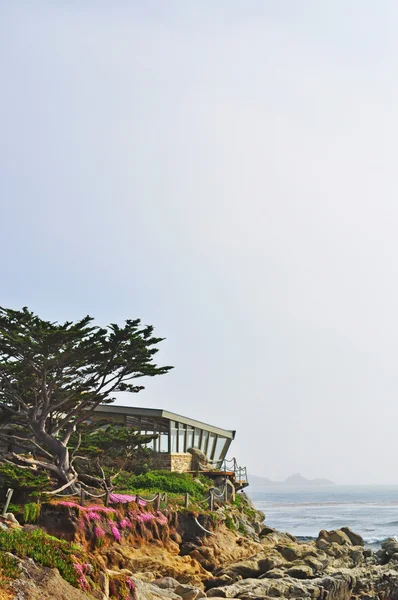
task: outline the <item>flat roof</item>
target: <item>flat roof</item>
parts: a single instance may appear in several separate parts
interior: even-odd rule
[[[94,411],[111,414],[119,414],[127,416],[146,417],[151,417],[157,419],[165,419],[171,421],[176,421],[190,426],[200,428],[232,440],[235,438],[236,430],[227,430],[174,413],[161,409],[157,409],[125,406],[111,404],[107,405],[99,405]]]

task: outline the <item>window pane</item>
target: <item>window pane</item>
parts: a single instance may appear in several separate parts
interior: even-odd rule
[[[195,428],[194,433],[194,446],[195,448],[199,448],[200,435],[201,431],[200,429]]]
[[[179,433],[179,443],[178,452],[182,453],[185,452],[185,429],[183,428],[184,426],[180,424]]]
[[[214,433],[210,433],[209,436],[208,448],[207,455],[210,461],[211,460],[213,459],[213,454],[214,444],[216,436]]]
[[[177,452],[177,431],[179,431],[175,428],[172,428],[171,431],[171,452],[173,453]]]
[[[215,452],[214,455],[214,460],[219,461],[226,442],[226,438],[222,437],[218,437],[217,439]]]
[[[209,432],[207,431],[203,431],[202,440],[201,449],[205,454],[206,452],[206,448]]]
[[[192,448],[193,444],[194,431],[192,428],[188,428],[187,431],[187,450],[190,448]]]
[[[160,436],[160,452],[168,452],[168,433],[162,433]]]

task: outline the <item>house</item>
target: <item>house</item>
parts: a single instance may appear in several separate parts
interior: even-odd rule
[[[144,434],[158,434],[157,438],[151,441],[147,446],[153,450],[153,467],[163,470],[183,472],[192,472],[198,470],[195,460],[195,450],[201,451],[206,457],[207,465],[199,469],[211,475],[222,474],[240,482],[238,488],[247,486],[247,479],[246,470],[238,467],[235,459],[228,461],[226,457],[236,433],[234,430],[227,430],[177,414],[161,409],[156,409],[115,405],[99,405],[94,413],[103,418],[108,418],[117,423],[132,427]]]

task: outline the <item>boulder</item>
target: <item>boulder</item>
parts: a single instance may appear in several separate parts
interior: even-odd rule
[[[163,589],[156,586],[152,584],[142,582],[138,579],[134,579],[135,587],[135,594],[136,600],[181,600],[181,596],[177,595],[172,591],[168,589]]]
[[[263,526],[263,527],[259,533],[260,538],[261,537],[264,537],[271,534],[276,533],[276,530],[272,528],[267,526]]]
[[[303,565],[298,565],[291,567],[287,569],[286,574],[293,578],[300,579],[307,579],[314,578],[314,574],[312,568],[305,564],[301,564]]]
[[[164,577],[157,579],[152,582],[153,584],[162,589],[168,589],[175,590],[180,584],[177,580],[172,577]]]
[[[298,545],[288,544],[277,544],[276,549],[284,559],[290,562],[294,561],[301,557],[301,550]]]
[[[213,470],[213,465],[208,462],[206,455],[200,450],[196,448],[188,448],[187,452],[192,455],[192,467],[191,467],[193,471],[208,471]]]
[[[272,579],[279,579],[285,576],[285,571],[279,568],[274,568],[259,576],[259,579],[265,579],[263,578]]]
[[[358,534],[357,534],[347,527],[342,527],[341,530],[344,534],[345,533],[351,542],[352,545],[357,546],[363,546],[366,544],[365,543],[362,537]]]
[[[321,530],[318,536],[317,541],[321,540],[321,539],[325,540],[328,544],[335,543],[342,545],[352,545],[351,540],[345,532],[341,530],[330,530],[332,531]]]
[[[391,557],[396,553],[398,553],[398,541],[393,538],[389,538],[383,542],[381,546],[383,551],[388,555],[386,556]]]
[[[206,597],[206,594],[201,590],[193,586],[180,584],[177,588],[173,591],[184,600],[198,600]]]

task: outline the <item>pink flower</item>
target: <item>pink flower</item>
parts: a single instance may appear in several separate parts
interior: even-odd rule
[[[126,583],[130,591],[134,592],[136,588],[134,581],[130,578],[126,578]]]
[[[118,542],[120,542],[121,538],[121,536],[116,524],[112,524],[111,523],[110,528],[115,540]]]
[[[86,513],[86,515],[85,515],[88,520],[100,520],[101,518],[100,514],[98,512],[93,511]]]
[[[85,576],[87,572],[89,565],[86,563],[81,564],[79,563],[74,563],[74,568],[79,576],[78,578],[78,582],[81,589],[86,590],[86,591],[90,589],[90,586]]]
[[[156,516],[157,522],[162,525],[164,525],[168,523],[168,520],[166,516],[164,515],[159,511],[157,511]]]
[[[100,526],[96,526],[94,529],[95,536],[98,538],[101,538],[105,536],[105,532]]]
[[[110,501],[113,503],[123,503],[123,504],[131,502],[136,502],[140,505],[145,507],[148,503],[144,500],[140,498],[139,498],[137,502],[137,496],[132,495],[122,494],[121,494],[114,493],[110,494]]]
[[[129,519],[127,518],[125,518],[121,520],[119,524],[120,528],[123,529],[129,528],[131,527],[131,523]]]

